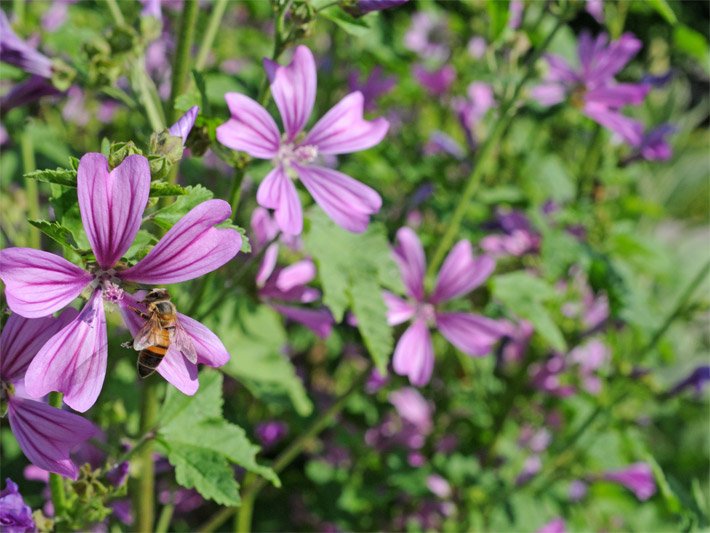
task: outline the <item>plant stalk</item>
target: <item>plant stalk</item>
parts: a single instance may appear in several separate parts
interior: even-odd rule
[[[154,530],[155,514],[155,477],[153,457],[153,443],[151,438],[144,442],[142,450],[137,456],[140,464],[140,471],[135,504],[137,511],[137,524],[136,530],[141,533],[150,533]],[[158,406],[158,384],[154,379],[144,381],[140,426],[141,433],[146,435],[152,432],[157,422]]]
[[[176,120],[175,101],[185,86],[190,64],[190,54],[194,39],[195,29],[198,11],[198,4],[197,0],[185,0],[181,17],[179,31],[177,37],[177,47],[173,63],[171,89],[167,112],[168,124],[172,124]]]
[[[57,518],[61,517],[66,507],[66,498],[63,478],[60,474],[50,473],[49,478],[49,482],[52,502],[54,509],[54,516]],[[52,392],[49,396],[49,404],[54,407],[61,409],[62,407],[63,395],[59,392]]]
[[[228,0],[216,0],[213,5],[212,10],[206,31],[205,31],[195,63],[195,69],[201,72],[204,68],[222,19],[227,6]]]
[[[27,173],[34,171],[36,168],[33,141],[27,129],[21,134],[21,153],[24,172]],[[35,220],[39,219],[39,193],[37,181],[29,178],[25,178],[28,218]],[[40,230],[29,224],[29,233],[28,246],[39,250],[41,244],[40,235]]]
[[[116,0],[106,0],[106,4],[110,11],[113,18],[118,25],[125,25],[125,20]]]

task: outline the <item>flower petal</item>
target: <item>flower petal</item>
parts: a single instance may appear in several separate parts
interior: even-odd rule
[[[643,137],[643,125],[639,122],[620,113],[619,111],[613,110],[604,105],[597,102],[587,102],[583,110],[584,114],[604,127],[617,134],[625,141],[633,146],[637,146],[641,144]]]
[[[506,334],[506,326],[494,320],[479,315],[468,313],[437,313],[436,318],[438,329],[446,339],[463,352],[472,356],[484,356],[491,352],[493,346],[500,338]]]
[[[157,371],[160,375],[184,394],[191,396],[195,394],[199,387],[197,365],[190,362],[177,350],[172,346],[170,346],[165,356],[158,366]]]
[[[105,316],[101,290],[95,292],[84,308],[76,318],[51,338],[42,348],[30,364],[25,375],[25,385],[27,393],[33,398],[40,398],[52,391],[64,392],[64,402],[75,410],[82,412],[87,410],[96,402],[102,387],[106,372],[107,350],[108,346]]]
[[[57,319],[52,316],[35,319],[27,319],[18,314],[12,314],[8,319],[0,336],[0,380],[8,382],[12,382],[23,378],[29,364],[41,348],[49,339],[78,315],[78,311],[72,308],[67,308]]]
[[[314,262],[306,258],[280,270],[276,280],[276,287],[281,290],[286,292],[295,287],[304,285],[313,280],[316,276],[316,268]]]
[[[171,284],[193,279],[217,269],[233,258],[241,249],[241,236],[235,229],[213,227],[231,218],[231,208],[227,202],[215,199],[206,201],[196,206],[176,223],[144,258],[132,267],[117,274],[124,280],[152,285]]]
[[[405,322],[412,318],[416,310],[414,306],[410,303],[392,293],[387,291],[383,291],[382,296],[387,308],[387,321],[390,326],[394,326]]]
[[[301,204],[293,182],[286,173],[282,166],[277,166],[264,178],[257,191],[257,201],[261,206],[275,210],[274,216],[278,226],[283,232],[292,235],[297,235],[301,233],[303,228],[303,217]]]
[[[99,265],[106,270],[114,266],[131,245],[140,226],[143,212],[147,204],[150,186],[150,167],[146,158],[140,155],[131,155],[124,159],[118,167],[109,172],[108,162],[104,155],[99,153],[88,153],[81,158],[77,172],[78,199],[84,228]]]
[[[393,250],[393,255],[396,262],[398,264],[402,279],[409,294],[419,301],[424,301],[424,280],[426,269],[426,260],[423,248],[417,234],[410,228],[404,227],[397,231],[396,240],[397,243]]]
[[[263,287],[274,271],[277,263],[279,247],[277,243],[272,243],[266,250],[255,279],[257,287]]]
[[[342,173],[328,168],[313,166],[304,167],[293,165],[303,183],[318,204],[332,220],[345,229],[352,232],[359,233],[365,231],[369,223],[370,216],[378,212],[381,207],[382,201],[378,193],[368,186]]]
[[[474,257],[470,241],[464,240],[458,242],[448,255],[439,272],[434,292],[431,298],[432,304],[452,299],[459,296],[463,296],[482,284],[491,274],[495,268],[495,260],[487,255]]]
[[[530,91],[530,97],[543,106],[550,106],[558,104],[564,100],[566,96],[566,90],[563,85],[556,83],[549,83],[547,84],[543,84],[533,87]]]
[[[627,32],[622,35],[619,39],[611,42],[607,48],[598,49],[593,57],[588,74],[590,78],[604,79],[609,80],[620,71],[642,48],[642,42],[631,33]]]
[[[27,248],[9,248],[0,251],[0,277],[6,286],[5,292],[8,305],[12,311],[28,318],[35,318],[47,316],[63,308],[80,295],[82,291],[93,279],[89,273],[59,256],[44,251]]]
[[[433,346],[428,328],[424,320],[418,319],[406,330],[397,343],[393,358],[393,368],[396,374],[408,377],[411,384],[417,386],[426,385],[430,380],[433,371],[434,359]]]
[[[199,106],[194,106],[189,109],[178,120],[178,121],[169,128],[169,132],[171,135],[181,137],[184,145],[186,142],[189,134],[193,127],[199,112]]]
[[[347,95],[321,118],[314,126],[301,145],[315,145],[321,154],[338,154],[349,153],[364,150],[380,143],[386,134],[389,127],[387,120],[380,118],[373,121],[368,121],[363,118],[363,111],[364,99],[362,93],[357,91]]]
[[[264,159],[271,159],[277,155],[280,144],[280,134],[276,123],[266,110],[254,100],[238,93],[226,93],[225,99],[230,110],[231,118],[216,129],[217,140],[222,144],[234,150],[244,151],[253,157]]]
[[[195,347],[198,359],[198,363],[214,367],[219,367],[224,365],[230,360],[230,355],[226,348],[216,334],[203,324],[198,321],[180,313],[178,313],[179,320],[182,327],[192,340]]]
[[[284,127],[289,141],[293,140],[297,134],[303,130],[312,112],[316,96],[317,80],[315,60],[310,50],[305,45],[297,46],[290,64],[285,67],[268,59],[264,59],[264,66],[271,84],[271,92],[281,115]]]
[[[271,306],[285,317],[301,324],[305,326],[312,331],[319,337],[324,339],[329,337],[333,327],[334,319],[329,310],[325,308],[319,309],[309,309],[275,304]]]
[[[644,84],[621,83],[615,85],[598,87],[588,91],[585,97],[587,102],[596,102],[602,105],[614,108],[618,108],[627,105],[636,105],[641,104],[648,93],[650,89],[650,85]]]
[[[100,432],[93,424],[79,415],[73,414],[37,401],[11,396],[9,403],[9,420],[12,431],[26,457],[36,466],[44,470],[62,475],[75,480],[78,478],[78,467],[70,458],[70,451]]]

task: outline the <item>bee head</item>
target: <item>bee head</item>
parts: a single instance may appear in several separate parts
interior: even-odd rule
[[[151,290],[150,290],[143,300],[145,302],[156,302],[170,299],[170,296],[166,288],[156,288]]]

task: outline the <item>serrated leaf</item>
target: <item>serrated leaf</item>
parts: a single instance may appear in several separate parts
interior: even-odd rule
[[[77,248],[70,230],[58,222],[54,221],[53,222],[44,220],[27,220],[30,224],[38,228],[43,233],[63,247],[67,247],[76,250]]]
[[[200,373],[200,386],[195,396],[188,396],[171,387],[168,390],[159,417],[162,431],[185,430],[185,428],[191,427],[196,421],[211,418],[221,418],[223,401],[222,396],[222,375],[217,371],[206,369]]]
[[[213,197],[213,193],[204,187],[197,185],[195,186],[188,186],[184,188],[184,194],[178,197],[175,202],[168,206],[155,212],[152,217],[153,221],[163,229],[168,230],[181,218],[195,206]]]
[[[322,212],[313,210],[310,216],[310,226],[304,237],[304,247],[317,264],[319,276],[323,287],[323,302],[329,307],[337,321],[341,321],[347,308],[353,308],[358,322],[358,328],[379,369],[384,371],[393,344],[391,330],[386,321],[386,309],[381,300],[381,288],[388,288],[399,293],[403,290],[396,266],[392,258],[384,227],[379,224],[371,224],[364,233],[357,234],[348,232],[336,225]],[[368,287],[364,294],[358,288]]]
[[[238,505],[240,501],[238,490],[239,486],[235,479],[233,470],[226,458],[221,454],[211,450],[191,445],[166,443],[168,461],[175,467],[175,474],[177,483],[186,488],[194,488],[204,497],[212,500],[222,505],[231,506]],[[182,430],[188,432],[187,426]]]
[[[240,251],[243,253],[251,253],[252,249],[249,238],[245,229],[239,226],[234,224],[230,221],[225,221],[225,222],[216,226],[216,227],[221,228],[227,228],[235,230],[240,233],[242,241]]]
[[[161,180],[151,181],[150,188],[150,197],[182,196],[188,194],[188,189],[179,185],[169,183]]]
[[[77,185],[77,174],[76,170],[59,168],[53,170],[49,169],[41,170],[37,170],[24,174],[24,178],[33,179],[39,181],[61,185],[75,188]]]
[[[255,396],[272,405],[282,402],[290,402],[298,414],[305,417],[312,412],[313,406],[300,379],[297,375],[291,362],[282,351],[288,340],[281,319],[278,314],[266,305],[255,305],[244,298],[235,298],[220,308],[218,313],[214,313],[208,324],[232,353],[239,354],[229,361],[221,370],[244,384]]]

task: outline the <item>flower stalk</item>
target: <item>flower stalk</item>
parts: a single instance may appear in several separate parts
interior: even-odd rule
[[[35,163],[34,148],[33,141],[29,131],[25,130],[21,136],[21,152],[23,167],[25,174],[34,171],[36,167]],[[27,193],[27,202],[28,218],[32,220],[39,220],[39,196],[38,185],[36,180],[25,178],[25,185]],[[35,248],[40,248],[40,230],[30,224],[28,246]]]
[[[185,0],[181,17],[180,26],[177,38],[177,47],[173,63],[171,89],[167,112],[168,119],[168,123],[173,123],[177,118],[175,107],[175,102],[180,93],[184,89],[190,64],[190,54],[194,39],[195,29],[198,11],[198,5],[197,0]],[[176,176],[171,176],[173,184]]]
[[[54,517],[60,517],[62,515],[66,506],[66,497],[63,479],[61,475],[54,473],[50,473],[49,478],[49,483],[51,494],[52,503],[54,508]],[[62,393],[56,392],[52,392],[49,396],[49,402],[51,406],[61,409],[62,407]]]
[[[212,12],[195,61],[195,68],[198,72],[204,69],[208,56],[213,44],[227,5],[228,0],[216,0],[212,8]]]
[[[155,521],[155,477],[152,439],[145,441],[138,457],[140,472],[136,496],[137,520],[137,531],[141,533],[149,533],[154,530],[153,526]],[[140,426],[141,433],[145,435],[151,433],[157,422],[157,416],[159,407],[158,386],[156,380],[148,380],[144,381]]]

